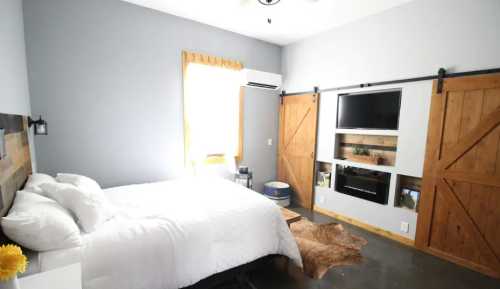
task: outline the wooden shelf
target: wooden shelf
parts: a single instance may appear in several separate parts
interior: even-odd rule
[[[336,151],[336,159],[343,159],[358,163],[366,163],[376,165],[395,166],[397,148],[398,136],[376,135],[352,134],[337,134]],[[357,156],[354,152],[356,148],[366,149],[371,157],[371,158],[363,156]]]
[[[371,135],[392,136],[398,136],[399,132],[396,130],[378,130],[372,129],[374,130],[368,129],[338,129],[338,128],[334,130],[338,134],[352,134],[367,135]]]
[[[335,159],[334,158],[334,163],[346,166],[351,166],[366,169],[384,172],[393,173],[395,170],[395,168],[391,166],[377,165],[368,164],[364,163],[359,163],[347,160]]]

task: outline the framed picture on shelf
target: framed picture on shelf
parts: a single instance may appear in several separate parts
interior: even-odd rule
[[[321,187],[326,187],[326,188],[330,187],[331,172],[320,172],[322,171],[318,172],[317,181],[317,185]]]
[[[410,188],[402,188],[401,191],[400,195],[399,204],[401,207],[404,207],[416,212],[418,212],[418,206],[420,194],[420,192],[412,189]]]

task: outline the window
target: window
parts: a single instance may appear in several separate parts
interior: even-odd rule
[[[183,52],[184,80],[184,107],[185,129],[185,149],[186,165],[192,166],[202,162],[221,162],[231,160],[240,160],[242,156],[242,125],[240,71],[242,67],[240,63],[193,53]]]

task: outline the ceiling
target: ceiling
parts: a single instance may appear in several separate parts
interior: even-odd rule
[[[264,6],[258,3],[258,0],[217,0],[211,1],[203,0],[122,0],[132,3],[217,27],[280,45],[286,45],[313,35],[386,10],[414,0],[281,0],[278,4],[271,6]],[[272,18],[272,25],[267,22],[268,18]]]

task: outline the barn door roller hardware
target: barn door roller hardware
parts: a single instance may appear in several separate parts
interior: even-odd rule
[[[280,104],[283,104],[283,98],[286,94],[286,91],[284,90],[282,90],[282,93],[280,95]]]
[[[377,86],[395,84],[413,82],[431,80],[438,80],[438,93],[442,93],[443,83],[445,78],[453,78],[458,77],[478,75],[485,74],[500,73],[500,68],[462,72],[454,73],[447,73],[444,68],[439,68],[437,75],[432,75],[420,77],[411,78],[394,80],[360,84],[347,86],[335,87],[323,89],[320,89],[316,87],[311,91],[307,91],[288,93],[284,91],[282,92],[282,96],[286,96],[302,94],[313,93],[320,93],[324,92],[351,89],[370,87]]]
[[[440,68],[438,71],[438,78],[437,89],[437,93],[440,94],[442,93],[444,79],[446,75],[446,70],[444,68]]]

